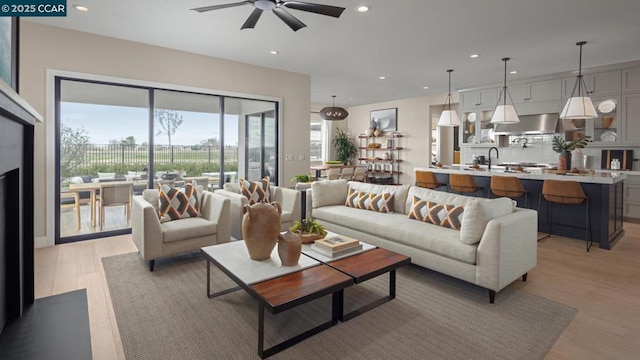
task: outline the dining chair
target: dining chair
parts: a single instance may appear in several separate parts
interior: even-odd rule
[[[340,168],[328,168],[326,171],[326,179],[329,180],[336,180],[340,178]]]
[[[131,218],[131,208],[133,192],[133,183],[126,183],[112,184],[106,183],[100,185],[100,193],[97,199],[99,203],[100,219],[100,230],[102,231],[105,219],[105,207],[110,206],[124,206],[124,213],[127,219],[127,224]]]
[[[355,171],[355,166],[344,166],[340,175],[340,179],[344,179],[348,181],[351,181],[354,175]]]
[[[352,181],[366,182],[366,171],[365,167],[361,166],[356,166],[354,172],[352,179]]]
[[[79,192],[60,192],[60,209],[74,208],[76,215],[76,226],[79,230],[81,226],[80,211],[80,203]]]

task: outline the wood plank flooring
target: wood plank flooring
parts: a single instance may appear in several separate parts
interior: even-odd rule
[[[585,250],[584,242],[555,236],[538,242],[538,266],[530,274],[527,282],[516,281],[512,286],[518,289],[577,308],[578,314],[547,355],[545,359],[637,359],[640,349],[640,225],[625,223],[626,235],[612,250],[601,250],[594,246],[588,254]],[[124,353],[101,261],[102,257],[137,251],[129,235],[60,245],[36,250],[36,297],[42,297],[83,288],[87,289],[93,355],[93,359],[124,359]]]

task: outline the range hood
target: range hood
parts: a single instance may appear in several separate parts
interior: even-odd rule
[[[519,116],[520,122],[513,124],[496,124],[494,130],[494,134],[501,135],[526,135],[549,134],[558,133],[559,117],[559,113],[546,113],[548,114],[526,115]]]

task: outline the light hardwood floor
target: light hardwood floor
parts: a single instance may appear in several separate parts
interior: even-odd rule
[[[529,274],[528,282],[516,281],[512,287],[577,308],[578,314],[547,355],[546,359],[638,359],[640,352],[640,225],[625,223],[626,235],[611,251],[601,250],[594,246],[589,253],[585,252],[584,242],[560,237],[551,237],[538,243],[538,266]],[[102,257],[137,251],[128,235],[36,249],[36,297],[43,297],[83,288],[87,290],[93,355],[94,359],[125,359],[124,354],[101,261]]]

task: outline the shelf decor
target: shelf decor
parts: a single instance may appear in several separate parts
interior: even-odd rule
[[[380,130],[382,132],[390,132],[397,131],[397,108],[390,108],[392,109],[375,110],[370,112],[371,122],[376,122],[376,130]]]
[[[445,101],[445,105],[446,109],[442,111],[438,121],[437,126],[455,127],[460,125],[459,117],[454,107],[452,111],[451,106],[453,101],[451,91],[451,74],[454,70],[452,69],[447,70],[449,77],[449,89],[448,94]]]
[[[567,101],[560,115],[560,119],[589,119],[598,117],[596,110],[591,99],[588,95],[588,92],[581,72],[582,56],[582,48],[586,43],[585,41],[581,41],[575,44],[580,47],[579,68],[578,75],[572,91],[571,97]]]
[[[512,124],[520,122],[510,94],[507,87],[507,63],[511,58],[506,57],[501,60],[504,62],[504,84],[500,94],[499,95],[497,104],[492,117],[490,123],[495,124]],[[507,103],[507,95],[510,101],[511,102]]]

